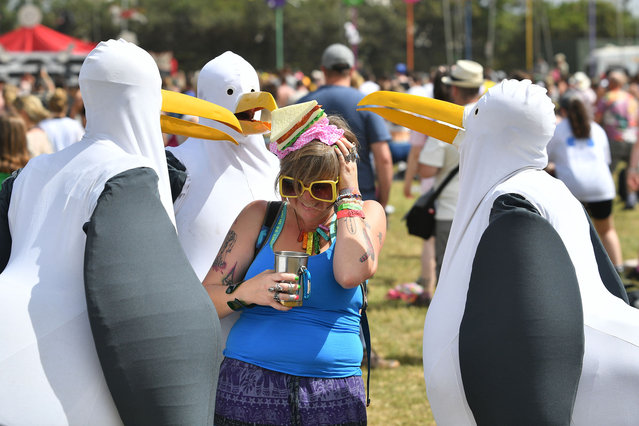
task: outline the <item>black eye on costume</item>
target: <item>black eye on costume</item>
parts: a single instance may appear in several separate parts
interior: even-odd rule
[[[228,88],[230,89],[227,89],[227,93],[228,95],[232,95],[234,92],[232,88]]]
[[[255,92],[255,89],[251,89],[251,92]]]
[[[479,109],[477,107],[475,110],[475,113],[473,114],[478,115],[478,113]]]

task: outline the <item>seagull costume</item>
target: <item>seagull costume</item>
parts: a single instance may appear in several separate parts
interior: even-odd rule
[[[180,241],[198,277],[203,280],[210,268],[232,223],[243,208],[253,200],[275,200],[280,198],[274,186],[279,169],[279,159],[267,150],[262,134],[270,129],[266,123],[259,121],[260,109],[275,110],[276,103],[268,92],[260,92],[258,76],[255,70],[246,60],[234,53],[227,51],[207,63],[200,72],[197,85],[197,97],[213,103],[236,113],[242,127],[242,132],[228,132],[240,145],[216,144],[191,137],[178,147],[170,148],[168,156],[172,183],[177,227]],[[222,319],[223,342],[239,314],[235,313]],[[219,124],[205,120],[200,122],[214,128],[220,128]]]
[[[160,112],[163,101],[160,74],[150,54],[129,42],[112,40],[100,43],[85,59],[78,78],[87,112],[86,134],[81,141],[59,152],[33,158],[19,174],[15,173],[3,186],[0,197],[0,424],[23,425],[212,424],[220,352],[219,323],[215,309],[181,250],[174,226],[173,210],[160,125]],[[178,97],[170,94],[164,109],[170,111]],[[173,122],[172,131],[182,126]]]
[[[440,101],[425,101],[405,95],[378,93],[362,100],[361,105],[391,106],[395,109],[367,108],[400,124],[454,143],[460,150],[460,183],[459,200],[445,255],[438,287],[424,323],[424,373],[430,405],[438,425],[637,425],[639,410],[636,400],[639,389],[639,310],[628,306],[625,291],[581,204],[574,198],[564,184],[542,170],[547,164],[546,146],[555,128],[554,107],[544,89],[527,81],[507,80],[489,90],[476,105],[464,110]],[[403,111],[430,117],[425,119]]]

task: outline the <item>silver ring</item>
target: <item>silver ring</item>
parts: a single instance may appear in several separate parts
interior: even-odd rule
[[[275,289],[277,292],[281,292],[283,291],[282,287],[280,283],[277,283],[275,287]]]
[[[273,298],[275,301],[280,302],[281,302],[281,300],[279,295],[280,294],[276,292],[275,294],[274,292]]]
[[[276,287],[272,286],[268,288],[268,291],[272,293],[275,292],[275,288]]]
[[[354,159],[358,158],[357,153],[354,149],[350,150],[349,151],[349,152],[344,158],[346,162],[350,162],[356,160]]]

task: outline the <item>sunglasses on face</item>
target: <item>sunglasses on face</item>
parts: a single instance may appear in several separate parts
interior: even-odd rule
[[[311,196],[311,197],[319,201],[328,202],[334,202],[337,197],[337,189],[336,185],[339,179],[335,180],[320,180],[311,182],[307,187],[301,180],[286,176],[280,176],[279,183],[280,194],[282,197],[293,198],[300,197],[307,190]]]

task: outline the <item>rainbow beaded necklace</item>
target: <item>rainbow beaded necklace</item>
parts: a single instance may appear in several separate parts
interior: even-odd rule
[[[336,226],[335,213],[331,218],[329,226],[321,224],[314,230],[305,232],[300,229],[299,220],[296,213],[295,213],[297,225],[300,230],[297,241],[302,243],[302,247],[308,255],[320,254],[320,238],[321,238],[330,243],[335,238],[336,232]]]

